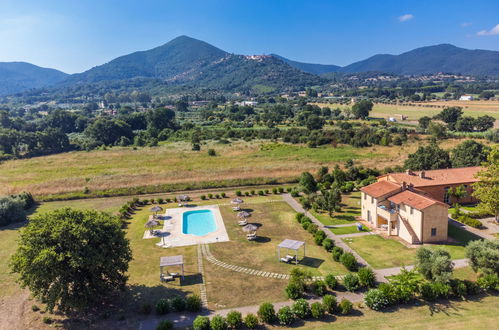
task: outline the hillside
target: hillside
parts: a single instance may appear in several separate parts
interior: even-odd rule
[[[48,86],[64,80],[68,75],[60,71],[54,69],[44,68],[25,62],[0,62],[0,95],[6,95],[21,92],[30,89]]]
[[[394,55],[382,54],[373,56],[365,60],[353,63],[340,69],[339,72],[352,73],[359,72],[376,71],[399,74],[403,74],[416,75],[441,72],[452,73],[459,73],[469,75],[480,75],[499,76],[499,52],[486,50],[470,50],[461,48],[448,44],[438,45],[418,48],[399,55]]]
[[[303,71],[309,73],[319,75],[327,73],[336,72],[342,67],[335,65],[316,64],[300,62],[291,60],[276,54],[271,54],[272,56],[277,58],[285,62],[291,66],[295,68]]]

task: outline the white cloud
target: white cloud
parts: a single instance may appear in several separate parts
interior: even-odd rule
[[[470,22],[464,22],[459,25],[464,28],[465,27],[471,26],[473,24]]]
[[[491,29],[489,30],[484,30],[477,32],[477,35],[480,36],[499,35],[499,24],[498,24]]]
[[[398,20],[401,22],[405,22],[410,20],[414,18],[415,17],[411,14],[405,14],[403,15],[398,17]]]

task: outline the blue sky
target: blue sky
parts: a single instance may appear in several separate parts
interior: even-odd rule
[[[180,35],[186,35],[203,40],[229,52],[241,54],[262,54],[275,53],[299,61],[343,65],[380,53],[397,54],[417,47],[442,43],[450,43],[460,47],[499,50],[499,1],[450,1],[438,0],[402,1],[242,0],[164,0],[160,1],[96,0],[14,0],[0,0],[0,61],[27,61],[41,66],[57,68],[69,73],[80,72],[130,52],[156,47]]]

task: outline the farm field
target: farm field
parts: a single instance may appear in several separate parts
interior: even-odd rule
[[[154,148],[146,147],[137,149],[117,147],[107,150],[98,150],[87,152],[72,152],[40,157],[7,161],[0,164],[0,194],[11,194],[26,190],[36,195],[43,195],[69,193],[79,193],[83,197],[84,190],[97,191],[160,185],[179,185],[185,188],[190,185],[196,185],[196,188],[203,188],[204,183],[232,185],[259,184],[269,181],[291,181],[304,171],[316,171],[319,166],[334,166],[352,158],[358,164],[381,169],[388,166],[401,165],[409,153],[414,152],[423,141],[414,141],[399,147],[388,147],[376,146],[364,148],[356,148],[349,146],[309,148],[301,145],[277,144],[238,141],[228,145],[210,143],[203,146],[201,152],[192,151],[189,142],[170,143]],[[464,140],[450,139],[442,142],[440,147],[451,148]],[[208,156],[206,149],[215,148],[217,156]]]

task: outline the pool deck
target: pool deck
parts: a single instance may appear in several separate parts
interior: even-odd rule
[[[167,209],[164,216],[164,224],[160,234],[160,238],[158,246],[171,247],[213,243],[220,242],[229,241],[229,239],[221,213],[218,205],[207,205],[209,206],[190,207],[186,207]],[[185,234],[182,232],[183,220],[183,213],[190,211],[197,211],[199,210],[208,210],[212,211],[217,228],[215,231],[202,236],[198,236],[191,234]]]

